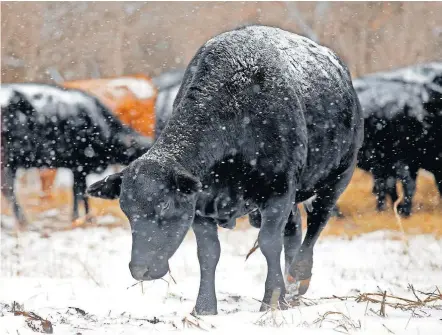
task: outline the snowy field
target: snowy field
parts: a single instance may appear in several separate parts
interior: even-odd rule
[[[257,334],[325,334],[347,333],[364,334],[442,334],[442,313],[441,300],[418,292],[433,293],[442,282],[442,241],[429,236],[409,237],[408,246],[395,234],[379,232],[351,239],[324,238],[318,242],[310,290],[298,306],[283,312],[279,311],[264,313],[258,311],[263,292],[266,270],[265,259],[258,250],[245,262],[245,256],[254,243],[258,231],[254,229],[243,231],[221,231],[222,255],[217,271],[218,316],[206,316],[198,319],[190,315],[197,295],[199,274],[194,235],[190,233],[170,262],[170,266],[175,283],[169,275],[163,280],[138,284],[131,278],[128,266],[131,244],[129,231],[124,229],[91,228],[53,233],[48,237],[36,232],[28,232],[15,236],[3,230],[1,238],[0,317],[0,334],[35,334],[35,329],[41,328],[41,321],[29,321],[24,315],[14,316],[12,309],[32,312],[51,323],[54,334],[149,334],[166,331],[183,331],[187,333],[201,333],[202,329],[221,334],[236,331],[252,331]],[[412,303],[386,298],[386,304],[355,300],[362,293],[378,293],[385,291],[390,295],[409,299]],[[407,285],[412,284],[420,300],[430,299],[434,302],[412,304],[417,300]],[[405,303],[405,310],[391,307],[392,302]],[[382,301],[382,295],[373,295],[372,298]]]

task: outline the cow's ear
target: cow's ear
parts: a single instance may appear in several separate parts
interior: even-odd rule
[[[192,175],[186,171],[180,170],[174,172],[174,179],[176,187],[180,192],[187,194],[191,194],[199,191],[202,187],[202,185],[198,178]]]
[[[90,185],[87,190],[87,194],[91,196],[106,199],[115,199],[119,198],[121,189],[122,172],[110,175],[101,180]]]

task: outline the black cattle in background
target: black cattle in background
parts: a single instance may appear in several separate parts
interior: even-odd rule
[[[168,121],[172,113],[173,109],[173,103],[181,85],[184,75],[186,69],[179,69],[166,72],[152,79],[153,84],[154,84],[158,91],[157,98],[155,104],[155,111],[156,115],[155,122],[155,139],[158,138]]]
[[[385,207],[385,199],[388,194],[394,203],[397,199],[396,181],[400,180],[403,184],[404,194],[403,202],[398,205],[398,212],[404,216],[410,216],[412,207],[412,201],[416,188],[416,181],[418,170],[424,168],[434,174],[442,195],[442,147],[439,134],[442,124],[441,91],[435,91],[423,85],[390,81],[371,82],[371,87],[357,94],[364,112],[364,142],[358,156],[358,167],[372,173],[374,180],[374,187],[373,191],[377,197],[377,209],[382,211]]]
[[[442,129],[441,124],[442,102],[441,98],[442,86],[442,62],[430,62],[392,70],[370,74],[354,80],[353,85],[360,99],[366,121],[364,125],[365,129],[364,144],[359,153],[358,167],[372,173],[374,178],[373,192],[377,198],[377,210],[384,210],[386,197],[390,196],[393,202],[398,198],[396,184],[398,180],[402,182],[404,187],[404,202],[400,204],[398,210],[404,217],[411,214],[412,198],[415,193],[417,170],[423,168],[434,173],[439,191],[442,195],[440,183],[442,179],[440,169],[441,151],[438,130]],[[418,133],[420,128],[426,137],[413,139],[414,132]],[[334,214],[341,214],[339,208],[335,208]],[[405,154],[406,159],[397,158]]]
[[[426,169],[434,174],[439,191],[442,195],[442,145],[440,132],[442,128],[442,86],[442,63],[435,62],[386,72],[369,75],[353,81],[354,86],[364,112],[365,124],[364,144],[359,153],[358,162],[358,167],[372,173],[374,178],[374,185],[373,192],[377,198],[377,210],[384,210],[386,197],[390,196],[393,202],[398,198],[396,187],[397,180],[402,181],[404,192],[404,200],[398,207],[398,212],[404,216],[410,216],[412,207],[412,199],[415,192],[417,173],[420,168]]]
[[[144,153],[150,148],[152,141],[142,136],[123,124],[96,98],[81,91],[42,84],[7,84],[1,86],[0,96],[2,129],[1,136],[2,160],[1,164],[2,192],[12,205],[15,216],[22,225],[26,224],[25,216],[17,200],[14,190],[14,179],[19,168],[67,168],[71,170],[74,178],[73,189],[74,196],[73,209],[73,219],[79,218],[78,205],[80,200],[84,201],[86,214],[89,210],[88,200],[85,194],[86,186],[86,176],[92,173],[100,173],[112,164],[127,164]]]

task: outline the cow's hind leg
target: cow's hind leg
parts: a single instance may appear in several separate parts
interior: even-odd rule
[[[290,267],[301,245],[302,241],[302,226],[301,217],[299,209],[295,206],[290,214],[289,218],[284,230],[284,244],[285,266],[285,270],[284,274],[287,299],[289,300],[293,298],[293,296],[297,294],[297,285],[293,277],[291,277],[289,273]]]
[[[392,201],[392,206],[394,206],[394,203],[397,201],[398,197],[396,185],[396,177],[394,176],[389,176],[386,181],[386,194],[389,195]]]
[[[291,200],[287,197],[275,198],[271,199],[265,204],[264,208],[260,208],[261,220],[261,226],[258,239],[260,249],[267,261],[267,276],[265,284],[265,290],[264,297],[262,301],[261,311],[267,310],[269,307],[273,308],[278,306],[283,307],[285,304],[284,295],[285,297],[285,284],[281,268],[281,264],[280,260],[283,243],[283,233],[292,208]]]
[[[302,224],[300,211],[297,206],[294,206],[290,214],[286,225],[284,229],[284,234],[283,241],[284,247],[285,265],[284,278],[287,298],[290,299],[297,293],[297,288],[293,278],[289,274],[290,266],[294,259],[301,245],[302,239]],[[256,228],[261,228],[261,216],[259,211],[255,211],[249,214],[249,220],[251,225]]]
[[[215,290],[215,272],[220,256],[220,243],[218,237],[218,226],[213,222],[200,218],[196,218],[192,226],[196,237],[197,245],[197,253],[200,266],[200,286],[195,308],[194,310],[196,314],[203,315],[213,315],[217,314],[217,302]]]
[[[307,214],[307,231],[303,242],[290,267],[289,273],[294,279],[299,288],[298,295],[304,295],[308,288],[312,274],[313,260],[313,249],[315,244],[318,239],[320,234],[331,216],[331,212],[338,199],[348,184],[353,173],[355,164],[352,164],[341,173],[337,173],[332,175],[321,189],[317,190],[317,195],[312,204],[312,211]]]
[[[27,225],[27,221],[23,211],[17,200],[14,188],[15,181],[16,171],[7,167],[1,169],[1,189],[2,193],[10,203],[13,208],[13,212],[18,223],[21,228],[25,227]]]
[[[384,177],[373,173],[373,175],[374,183],[372,192],[376,197],[376,207],[377,211],[384,211],[386,208],[386,198],[387,192],[386,181]]]

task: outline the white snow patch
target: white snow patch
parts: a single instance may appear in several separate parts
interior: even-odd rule
[[[138,99],[148,99],[154,96],[155,90],[153,86],[147,80],[138,78],[126,78],[121,78],[112,80],[106,84],[112,91],[115,96],[120,97],[125,95],[125,91],[120,89],[125,87],[131,91]]]
[[[89,110],[95,110],[96,107],[93,99],[79,91],[71,90],[65,90],[57,87],[46,85],[26,83],[27,84],[8,84],[9,87],[25,95],[28,100],[36,110],[38,112],[51,113],[62,116],[68,115],[72,113],[71,109],[77,104],[80,104],[84,106]]]
[[[222,253],[217,272],[218,316],[202,317],[200,321],[188,316],[195,303],[199,281],[199,269],[194,238],[191,232],[171,260],[170,265],[176,284],[166,275],[169,284],[164,281],[145,282],[143,293],[140,285],[129,287],[136,282],[130,276],[128,265],[130,259],[131,239],[129,230],[95,228],[54,233],[48,238],[41,238],[37,232],[27,232],[15,237],[3,233],[1,237],[0,317],[0,334],[33,334],[21,316],[13,316],[5,305],[15,301],[24,305],[25,311],[32,311],[53,323],[55,334],[144,334],[154,331],[184,330],[187,334],[200,333],[201,329],[184,327],[181,320],[185,317],[216,334],[235,332],[290,334],[336,334],[338,324],[346,321],[341,314],[330,315],[323,323],[314,322],[328,310],[345,314],[356,327],[346,324],[349,334],[389,334],[387,328],[395,334],[436,334],[442,332],[442,311],[426,310],[423,317],[412,316],[411,312],[386,307],[387,318],[379,317],[369,310],[379,311],[379,305],[360,303],[353,301],[323,300],[314,306],[302,306],[283,312],[263,314],[258,311],[263,292],[266,270],[265,257],[258,251],[245,262],[245,256],[255,240],[259,230],[237,231],[220,230]],[[364,292],[378,292],[378,287],[392,294],[413,298],[407,290],[408,283],[412,283],[417,290],[430,291],[442,282],[442,260],[439,256],[442,250],[442,241],[430,236],[410,237],[408,251],[402,241],[389,239],[389,234],[379,232],[350,240],[342,238],[326,238],[319,241],[315,251],[313,277],[307,298],[352,294],[357,290]],[[76,307],[86,312],[86,315],[69,307]]]
[[[5,107],[10,103],[10,99],[11,99],[13,95],[13,91],[11,89],[7,88],[1,87],[0,92],[0,107]]]
[[[442,62],[430,62],[406,67],[397,69],[393,69],[389,71],[384,71],[371,74],[365,76],[365,78],[375,78],[391,80],[398,80],[415,83],[421,84],[428,83],[432,82],[436,77],[442,76]]]

